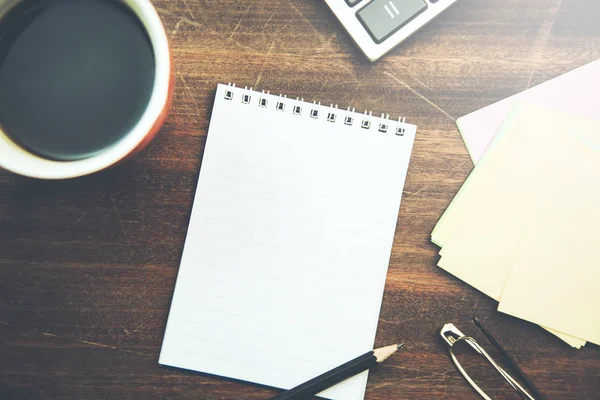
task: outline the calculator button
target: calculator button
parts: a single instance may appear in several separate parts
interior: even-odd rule
[[[357,12],[357,17],[365,27],[375,42],[380,43],[407,23],[427,9],[427,3],[423,0],[375,0]]]
[[[352,7],[353,6],[357,4],[361,1],[363,0],[345,0],[348,5]]]

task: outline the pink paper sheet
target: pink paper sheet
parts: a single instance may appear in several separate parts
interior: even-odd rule
[[[539,105],[590,118],[600,119],[600,59],[565,74],[467,115],[462,117],[456,121],[473,162],[477,164],[485,152],[512,108],[515,102],[519,101]]]

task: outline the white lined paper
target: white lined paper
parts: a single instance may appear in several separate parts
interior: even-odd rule
[[[219,84],[187,237],[159,362],[163,364],[281,388],[290,388],[371,349],[373,344],[401,197],[415,134],[416,127],[406,124],[405,136],[395,136],[398,123],[385,120],[390,128],[386,134],[377,131],[381,119],[321,106],[318,118],[310,118],[310,111],[315,105]],[[351,400],[363,398],[368,375],[364,373],[324,392],[325,397]],[[371,129],[360,128],[364,117],[372,122]],[[347,114],[356,120],[352,126],[344,125]],[[302,115],[292,114],[294,104],[302,107]],[[267,107],[258,107],[259,98],[267,98]],[[335,123],[325,120],[329,113],[336,113]],[[242,102],[243,93],[251,95],[249,105]],[[225,100],[225,91],[233,92],[232,100]],[[284,111],[275,110],[276,103],[284,103]]]

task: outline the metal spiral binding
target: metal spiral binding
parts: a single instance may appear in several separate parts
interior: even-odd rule
[[[319,113],[319,109],[321,105],[320,101],[317,106],[317,102],[313,102],[314,105],[310,112],[310,117],[316,119],[318,119]]]
[[[375,128],[382,134],[389,132],[389,114],[381,114],[379,125]],[[336,123],[339,113],[338,105],[331,104],[325,118],[327,122]],[[365,110],[360,126],[363,129],[370,130],[372,126],[372,111]],[[297,97],[292,107],[292,114],[300,116],[305,111],[301,105],[305,104],[304,98],[301,99]],[[244,104],[251,104],[252,98],[252,94],[247,92],[255,93],[252,87],[245,86],[240,100]],[[401,116],[398,119],[398,124],[394,134],[397,136],[403,136],[406,132],[406,118]],[[352,126],[355,121],[355,109],[348,107],[346,116],[344,115],[343,123],[348,126]],[[309,111],[309,116],[314,119],[320,119],[320,112],[321,104],[313,100],[313,104]],[[268,108],[269,102],[267,97],[271,93],[263,90],[258,99],[258,107],[263,108]],[[287,96],[280,94],[275,106],[275,110],[281,112],[285,112],[286,108],[286,103],[282,100],[287,99]],[[235,83],[229,83],[227,89],[224,96],[225,100],[232,101],[234,98]]]

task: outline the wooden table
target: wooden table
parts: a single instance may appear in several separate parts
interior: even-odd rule
[[[433,227],[473,167],[455,125],[456,118],[600,57],[600,6],[596,0],[462,0],[428,27],[374,65],[366,60],[321,0],[154,0],[171,40],[177,73],[174,105],[163,131],[145,152],[126,164],[94,176],[62,182],[36,181],[0,171],[0,399],[266,399],[276,391],[159,367],[157,360],[184,241],[217,82],[234,82],[291,96],[405,116],[419,127],[396,234],[376,342],[377,346],[405,339],[408,345],[405,351],[371,373],[366,399],[478,399],[453,366],[437,334],[442,324],[451,321],[472,334],[476,333],[469,320],[475,314],[485,321],[550,399],[600,399],[600,348],[590,344],[580,351],[573,350],[538,327],[498,313],[495,302],[436,267],[438,249],[428,240]]]

